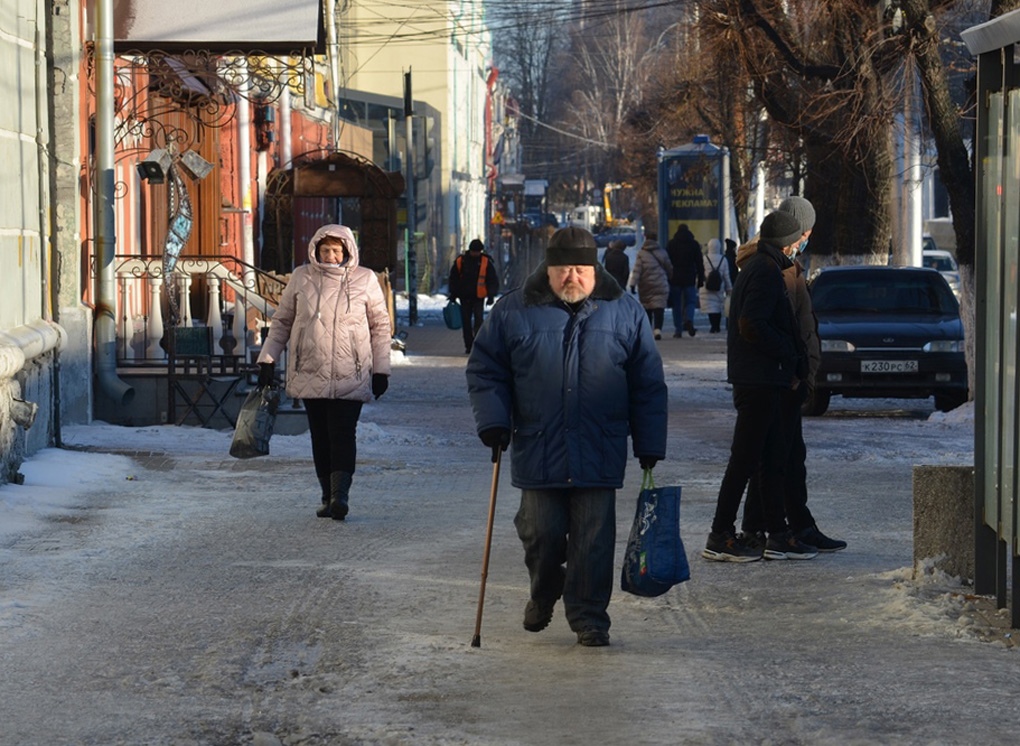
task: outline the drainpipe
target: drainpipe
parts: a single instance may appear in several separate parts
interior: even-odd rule
[[[52,273],[55,231],[51,223],[53,213],[50,207],[50,181],[55,167],[50,155],[50,147],[52,140],[52,125],[46,96],[36,95],[37,150],[39,162],[39,221],[42,286],[42,319],[55,327],[53,312],[57,283],[53,281]],[[52,356],[50,396],[54,446],[62,447],[60,383],[60,345],[56,345]],[[46,43],[43,24],[37,22],[35,35],[37,92],[48,91],[48,68],[45,55]],[[38,406],[27,402],[16,403],[19,413],[12,413],[18,423],[27,430],[34,421]]]
[[[127,405],[134,398],[134,389],[118,377],[116,370],[116,291],[114,261],[116,243],[114,201],[115,194],[114,155],[114,105],[113,0],[96,0],[96,113],[95,254],[97,279],[95,308],[96,368],[97,383],[101,392],[120,405]]]
[[[289,85],[284,85],[279,101],[280,109],[280,148],[279,153],[280,167],[285,169],[290,167],[292,159],[292,126],[291,119],[292,115],[291,92]]]

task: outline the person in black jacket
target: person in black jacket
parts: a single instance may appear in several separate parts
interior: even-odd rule
[[[697,333],[694,324],[695,310],[698,304],[698,291],[704,284],[705,278],[702,248],[686,224],[680,224],[667,245],[667,253],[673,268],[670,280],[670,287],[668,304],[672,311],[675,338],[680,338],[684,330],[692,337]]]
[[[737,242],[730,238],[725,238],[725,245],[724,256],[727,261],[731,282],[735,282],[738,273],[737,256],[737,250],[738,246]]]
[[[603,264],[608,273],[615,279],[622,289],[626,290],[631,268],[629,258],[625,252],[625,245],[623,241],[618,239],[610,242],[603,256]]]
[[[448,285],[448,296],[459,301],[462,319],[462,330],[466,353],[470,353],[474,338],[482,324],[484,319],[484,306],[491,306],[499,289],[499,279],[493,258],[484,251],[484,244],[477,238],[470,242],[468,251],[457,258],[451,268]]]
[[[780,412],[783,392],[803,386],[808,374],[806,353],[781,272],[792,264],[783,250],[800,241],[803,232],[799,220],[787,212],[771,212],[762,223],[757,250],[741,268],[732,292],[727,344],[727,373],[737,414],[729,461],[720,487],[712,527],[702,556],[708,560],[746,562],[762,559],[811,559],[818,551],[800,541],[788,527],[783,506],[783,487],[788,438]],[[764,551],[747,545],[734,531],[741,500],[752,474],[759,469],[762,499],[767,535]]]

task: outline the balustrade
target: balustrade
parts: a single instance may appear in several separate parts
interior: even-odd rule
[[[175,311],[176,324],[181,327],[206,326],[213,329],[213,346],[216,354],[228,358],[242,358],[236,363],[247,364],[251,348],[261,344],[261,328],[267,325],[287,281],[251,267],[233,257],[179,257],[171,276],[167,277],[161,258],[119,256],[117,269],[118,287],[118,366],[167,365],[165,313],[170,306],[167,291],[176,290]],[[200,322],[193,317],[193,307],[206,307],[205,319]],[[204,289],[204,303],[192,294]]]

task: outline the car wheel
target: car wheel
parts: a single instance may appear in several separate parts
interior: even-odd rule
[[[934,399],[934,404],[937,411],[944,412],[948,412],[962,405],[969,399],[966,393],[953,392],[955,393],[935,394]]]
[[[821,416],[826,412],[829,406],[831,395],[830,391],[816,388],[810,392],[802,407],[802,414],[806,416]]]

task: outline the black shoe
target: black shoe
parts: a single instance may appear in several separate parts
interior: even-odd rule
[[[791,530],[772,534],[768,537],[764,553],[765,558],[771,560],[796,559],[807,560],[817,556],[817,549],[800,541]]]
[[[682,331],[675,331],[673,335],[674,338],[682,338],[683,335]]]
[[[847,542],[830,538],[825,535],[818,529],[816,524],[806,529],[800,531],[795,534],[799,540],[808,545],[813,546],[820,552],[824,552],[829,553],[838,551],[847,547]]]
[[[345,472],[341,472],[337,471],[330,474],[331,485],[329,509],[330,517],[335,520],[342,521],[344,520],[349,511],[349,493],[352,483],[352,474]]]
[[[347,501],[342,501],[338,499],[331,501],[328,514],[335,520],[344,521],[349,511],[349,506]]]
[[[577,633],[578,643],[583,646],[590,647],[597,647],[606,646],[610,645],[609,634],[606,630],[595,628],[587,628]]]
[[[322,507],[316,511],[317,517],[331,517],[329,506],[331,495],[331,478],[329,476],[318,478],[321,488],[321,499]]]
[[[742,543],[745,547],[763,554],[767,541],[765,531],[743,531],[737,534],[737,540]]]
[[[554,604],[545,605],[530,599],[526,605],[523,625],[525,630],[532,632],[538,632],[544,630],[549,624],[553,614]]]
[[[696,335],[696,331],[693,322],[689,321],[685,323],[685,329],[691,338]]]
[[[756,561],[762,559],[762,550],[748,547],[730,530],[718,533],[710,533],[705,548],[702,553],[703,558],[714,561],[722,561],[743,563]]]

